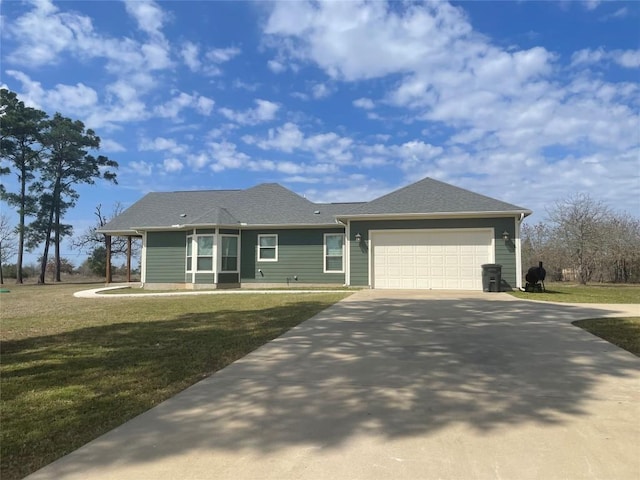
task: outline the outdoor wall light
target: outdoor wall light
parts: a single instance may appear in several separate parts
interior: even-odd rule
[[[356,233],[355,238],[356,242],[361,242],[362,238],[361,234],[360,233]]]
[[[505,242],[508,242],[510,240],[510,236],[509,232],[505,230],[502,234],[502,237]]]

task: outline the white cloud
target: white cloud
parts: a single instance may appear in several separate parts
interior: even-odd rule
[[[136,20],[139,29],[145,32],[151,36],[162,36],[161,30],[166,20],[166,15],[156,2],[147,0],[125,0],[126,11]]]
[[[114,76],[129,78],[132,74],[169,68],[172,64],[170,57],[170,47],[160,30],[166,16],[155,3],[128,2],[127,9],[137,21],[140,28],[151,36],[147,42],[141,43],[125,37],[115,38],[99,34],[95,29],[91,18],[71,10],[62,12],[49,0],[40,0],[33,3],[33,8],[16,19],[7,30],[7,35],[17,42],[17,46],[8,56],[9,60],[18,65],[26,65],[33,68],[58,63],[67,53],[83,63],[89,59],[101,58],[107,60],[106,70]]]
[[[95,90],[81,83],[74,85],[57,84],[54,88],[47,90],[43,88],[41,83],[33,80],[27,75],[22,72],[9,69],[6,73],[17,80],[22,84],[22,91],[20,97],[25,103],[38,108],[44,108],[63,112],[67,115],[83,113],[95,107],[98,102],[98,95]]]
[[[255,145],[264,150],[274,150],[287,153],[292,153],[296,151],[312,153],[318,161],[324,162],[347,164],[354,158],[353,150],[354,144],[353,140],[347,137],[342,137],[333,132],[317,134],[306,136],[297,125],[290,121],[280,127],[269,129],[266,138],[259,139],[254,136],[246,135],[242,138],[245,143]]]
[[[142,176],[149,176],[152,174],[153,168],[152,164],[144,161],[133,161],[128,163],[126,170],[132,172],[137,175]]]
[[[184,166],[182,162],[179,160],[175,158],[168,158],[163,161],[163,166],[166,172],[178,172],[182,170]]]
[[[172,62],[170,58],[170,51],[168,43],[164,42],[158,43],[149,43],[143,44],[140,48],[141,52],[144,54],[146,66],[151,70],[160,70],[168,68],[172,66]]]
[[[254,125],[272,120],[275,118],[280,106],[276,103],[261,99],[257,99],[253,101],[257,104],[255,108],[246,110],[241,112],[226,108],[220,108],[220,113],[228,119],[243,125]]]
[[[170,100],[163,104],[156,106],[154,110],[155,114],[161,117],[168,118],[177,119],[181,111],[187,108],[192,108],[202,115],[209,115],[213,108],[215,102],[211,99],[197,94],[192,95],[182,92],[180,92]]]
[[[597,49],[583,49],[576,52],[572,55],[572,60],[571,67],[594,65],[611,61],[624,68],[640,68],[640,50],[619,50],[607,51],[601,47]]]
[[[116,141],[111,139],[106,138],[102,138],[100,147],[102,151],[115,153],[120,152],[125,152],[126,148],[122,145]]]
[[[175,140],[163,137],[157,137],[153,139],[144,138],[140,140],[138,147],[141,151],[165,151],[174,154],[184,154],[188,149],[183,145],[178,144]]]
[[[281,73],[286,70],[286,67],[281,62],[274,60],[269,60],[267,63],[268,68],[274,73]]]
[[[226,48],[215,48],[210,50],[206,53],[206,57],[208,60],[218,64],[221,63],[227,62],[233,58],[241,53],[240,49],[236,47],[228,47]]]
[[[249,161],[249,156],[244,153],[237,151],[237,146],[230,142],[225,141],[221,142],[210,142],[208,145],[210,149],[210,154],[214,161],[209,167],[215,172],[220,172],[227,169],[235,169],[243,167]]]
[[[190,167],[196,171],[200,170],[211,162],[211,158],[206,154],[202,152],[196,154],[187,154],[187,162]]]
[[[585,0],[583,3],[584,7],[588,10],[594,10],[601,4],[601,0]]]
[[[352,102],[354,106],[360,108],[368,110],[373,109],[375,106],[374,102],[371,99],[363,97],[355,100]]]
[[[256,143],[262,149],[274,149],[285,152],[290,153],[302,146],[304,138],[304,135],[297,125],[289,122],[280,127],[268,130],[267,138],[256,142],[252,137],[245,137],[245,143]],[[247,139],[251,139],[251,141],[247,141]]]
[[[623,51],[617,50],[612,52],[611,51],[612,60],[619,65],[626,68],[640,68],[640,50],[629,50]]]
[[[91,20],[87,17],[70,14],[60,14],[57,7],[52,2],[44,0],[33,4],[33,9],[15,20],[9,27],[9,34],[19,42],[19,46],[10,53],[9,57],[13,62],[33,66],[38,66],[57,62],[60,53],[70,47],[83,29],[85,34],[92,31]]]
[[[312,86],[312,94],[315,99],[319,99],[327,97],[331,94],[331,90],[326,84],[320,83],[318,83]]]
[[[191,71],[195,72],[199,71],[201,67],[201,63],[199,59],[199,46],[191,42],[185,42],[181,50],[181,55],[185,64],[186,64]]]
[[[637,141],[638,113],[630,107],[637,89],[630,83],[608,83],[581,75],[559,82],[558,56],[542,47],[505,49],[491,43],[488,37],[475,33],[463,9],[443,2],[405,5],[401,8],[389,8],[386,2],[297,2],[293,5],[274,3],[264,30],[270,46],[276,46],[278,59],[310,63],[318,67],[337,82],[356,82],[392,76],[394,83],[385,100],[388,105],[400,108],[408,123],[423,122],[431,126],[443,125],[456,131],[451,140],[480,151],[501,149],[510,154],[525,151],[530,157],[543,155],[546,148],[584,149],[591,146],[608,149],[613,153],[627,148]],[[573,64],[588,64],[605,60],[633,69],[638,63],[637,50],[607,52],[599,49],[576,52]],[[410,159],[399,156],[399,165],[408,171],[412,166]],[[423,167],[432,165],[437,157],[422,158],[416,155]],[[389,158],[387,154],[367,153],[370,158]],[[363,109],[370,104],[363,100],[353,105]]]
[[[200,95],[197,99],[195,106],[196,110],[201,114],[207,116],[211,113],[215,104],[214,100]]]

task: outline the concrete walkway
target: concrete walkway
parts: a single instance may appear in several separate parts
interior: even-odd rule
[[[153,296],[178,296],[201,295],[256,294],[290,294],[313,293],[345,293],[349,290],[321,290],[317,289],[309,290],[298,289],[284,290],[272,289],[268,290],[252,289],[227,289],[205,290],[184,290],[168,292],[155,292],[151,290],[141,293],[118,293],[104,294],[103,292],[128,289],[132,286],[128,284],[107,287],[103,287],[75,292],[73,295],[77,298],[122,298],[124,297],[137,298]]]
[[[506,294],[472,294],[448,292],[397,292],[372,290],[358,292],[240,360],[149,411],[30,476],[29,480],[56,479],[395,479],[638,479],[640,475],[640,359],[570,324],[580,318],[640,314],[640,305],[565,305],[520,301]]]

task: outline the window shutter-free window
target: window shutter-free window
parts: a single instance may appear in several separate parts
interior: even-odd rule
[[[268,235],[258,235],[258,261],[277,261],[278,256],[277,247],[277,240],[278,238],[276,234],[272,234]]]
[[[213,271],[213,250],[214,236],[197,236],[197,271]]]
[[[343,268],[344,234],[325,234],[325,263],[324,267],[326,272],[342,272]]]
[[[236,272],[238,269],[238,237],[234,236],[221,236],[221,271],[226,272]]]

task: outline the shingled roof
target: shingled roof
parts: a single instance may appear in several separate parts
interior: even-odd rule
[[[216,225],[220,226],[263,225],[336,225],[336,213],[347,213],[361,204],[316,204],[276,183],[266,183],[244,190],[188,191],[150,193],[98,230],[103,233],[130,233],[140,230],[197,226],[202,227]]]
[[[232,226],[335,225],[338,218],[344,219],[365,216],[472,213],[516,213],[531,214],[529,210],[428,178],[368,202],[344,203],[314,203],[276,183],[266,183],[244,190],[187,191],[155,193],[150,193],[98,230],[103,233],[126,234],[141,230],[183,227]]]
[[[482,195],[439,181],[427,177],[419,181],[363,204],[346,216],[350,217],[362,215],[384,215],[458,213],[480,213],[497,212],[504,213],[508,212],[530,214],[530,210]]]

